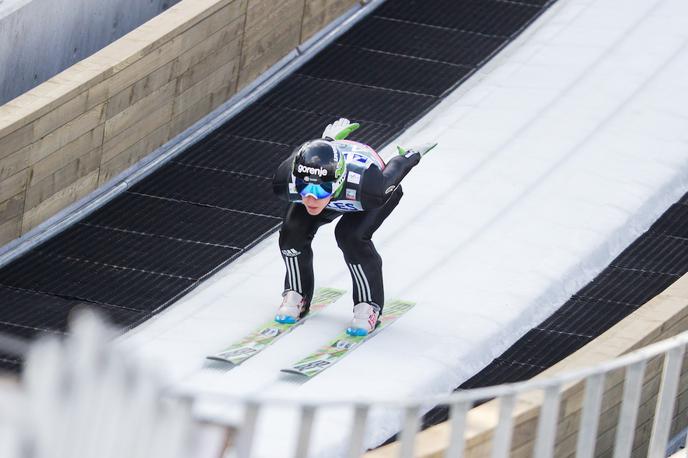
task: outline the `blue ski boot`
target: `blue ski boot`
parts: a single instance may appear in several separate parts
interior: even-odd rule
[[[364,302],[354,305],[354,316],[350,327],[347,328],[347,334],[354,336],[366,336],[376,328],[379,323],[380,311],[380,307],[376,304],[371,304]]]
[[[292,324],[297,322],[297,321],[308,313],[308,305],[306,300],[302,295],[295,291],[291,290],[288,290],[283,293],[283,301],[279,308],[275,317],[276,322],[284,324]]]

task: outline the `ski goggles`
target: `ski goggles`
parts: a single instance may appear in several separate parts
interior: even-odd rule
[[[298,192],[302,197],[306,197],[307,195],[311,195],[318,199],[322,199],[331,196],[333,193],[334,182],[325,182],[318,184],[308,183],[299,178],[295,178],[295,185]]]

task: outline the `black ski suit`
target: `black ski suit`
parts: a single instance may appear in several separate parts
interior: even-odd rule
[[[279,197],[290,202],[280,230],[279,245],[287,269],[284,285],[285,290],[294,290],[306,298],[309,306],[314,290],[313,256],[311,243],[319,227],[341,217],[335,229],[336,240],[343,253],[352,278],[354,304],[365,302],[378,305],[382,311],[384,303],[384,293],[382,271],[382,260],[371,239],[372,235],[398,204],[403,194],[400,182],[405,176],[420,160],[420,154],[416,153],[408,156],[395,156],[386,165],[372,148],[357,142],[341,140],[336,142],[338,148],[346,157],[346,173],[345,186],[320,214],[313,216],[307,213],[300,196],[296,191],[292,171],[294,155],[283,161],[277,170],[273,183],[273,190]]]

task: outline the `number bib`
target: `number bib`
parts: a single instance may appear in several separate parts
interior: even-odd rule
[[[358,201],[335,200],[337,201],[332,201],[328,204],[326,208],[332,210],[340,212],[350,212],[363,211],[362,204]]]

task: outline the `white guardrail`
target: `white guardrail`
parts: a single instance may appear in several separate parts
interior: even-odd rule
[[[538,390],[545,395],[538,420],[533,457],[553,457],[561,391],[569,383],[586,380],[576,450],[576,457],[593,457],[606,375],[615,370],[625,369],[622,400],[613,451],[614,458],[631,456],[646,365],[651,358],[663,355],[663,368],[647,455],[653,458],[665,457],[688,336],[687,332],[593,367],[548,378],[462,391],[440,396],[429,396],[393,401],[352,402],[342,399],[320,402],[304,402],[281,399],[230,399],[217,394],[197,392],[171,396],[150,364],[136,361],[124,347],[112,340],[116,333],[93,314],[81,313],[72,323],[72,332],[68,338],[46,337],[31,345],[20,383],[0,383],[0,458],[159,457],[252,457],[257,420],[262,410],[277,404],[294,406],[301,411],[297,444],[292,456],[308,456],[314,417],[320,409],[338,406],[354,407],[354,416],[347,445],[347,456],[358,457],[363,453],[366,418],[371,409],[380,407],[402,409],[404,417],[400,434],[399,456],[412,458],[422,410],[430,405],[447,405],[450,409],[451,436],[445,457],[463,457],[467,412],[477,401],[499,398],[499,419],[492,441],[492,458],[509,456],[513,425],[512,411],[519,395]],[[215,425],[215,440],[209,440],[208,424],[194,418],[191,407],[195,401],[215,399],[240,403],[244,418],[236,424]]]

